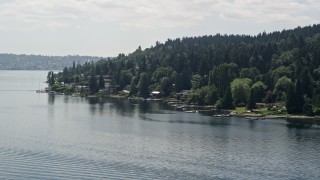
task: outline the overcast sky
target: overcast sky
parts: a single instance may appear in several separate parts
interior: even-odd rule
[[[269,32],[320,23],[320,0],[0,0],[0,53],[34,54],[53,55],[73,55],[78,54],[82,55],[115,56],[120,53],[130,53],[140,46],[144,49],[154,45],[156,41],[164,42],[169,38],[173,39],[181,37],[221,34],[246,34],[255,35],[264,31]]]

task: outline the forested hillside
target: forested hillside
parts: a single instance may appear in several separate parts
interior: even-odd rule
[[[74,60],[75,61],[80,63],[84,63],[88,61],[94,61],[94,62],[102,58],[101,57],[83,56],[76,55],[72,56],[71,55],[67,56],[54,56],[32,55],[27,55],[23,54],[19,55],[13,54],[0,54],[0,70],[61,70],[65,67],[67,66],[71,66]]]
[[[242,35],[225,35],[217,34],[212,36],[192,37],[173,40],[169,39],[164,43],[157,42],[155,46],[144,50],[140,48],[128,55],[121,54],[117,57],[110,60],[101,60],[95,63],[79,64],[69,68],[65,68],[63,72],[55,76],[55,80],[62,82],[84,84],[90,85],[91,91],[95,92],[104,85],[99,86],[98,78],[101,74],[100,83],[104,80],[101,75],[108,75],[113,78],[112,84],[120,91],[126,88],[130,91],[130,96],[139,96],[147,98],[151,92],[156,90],[162,92],[164,96],[172,96],[183,90],[190,90],[188,94],[188,102],[203,105],[216,105],[221,108],[231,108],[235,105],[240,106],[245,106],[249,109],[254,108],[256,102],[264,102],[268,103],[282,101],[287,103],[287,109],[289,113],[314,113],[320,106],[320,25],[315,25],[302,28],[298,27],[292,30],[284,30],[280,32],[262,33],[256,36]]]

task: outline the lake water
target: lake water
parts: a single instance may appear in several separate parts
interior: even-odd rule
[[[36,89],[43,88],[47,73],[42,71],[0,71],[0,179],[320,179],[320,128],[314,126],[309,129],[302,129],[288,128],[285,121],[279,120],[271,120],[251,121],[234,117],[230,118],[222,118],[206,116],[196,113],[185,113],[170,110],[164,103],[135,103],[124,100],[119,100],[62,96],[52,96],[34,93]]]

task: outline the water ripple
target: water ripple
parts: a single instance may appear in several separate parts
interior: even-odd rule
[[[132,164],[117,162],[111,162],[86,159],[75,156],[71,156],[60,154],[38,152],[24,149],[0,148],[0,156],[1,160],[0,167],[0,178],[13,179],[87,179],[176,179],[181,176],[181,172],[174,172],[173,170],[165,169],[143,168]],[[198,179],[200,178],[205,179],[209,179],[209,177],[195,175],[187,172],[183,172],[185,178]]]

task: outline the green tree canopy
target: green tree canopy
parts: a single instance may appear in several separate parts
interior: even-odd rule
[[[280,100],[284,101],[286,100],[285,93],[287,93],[287,89],[288,90],[291,85],[292,87],[292,81],[288,77],[284,76],[280,78],[279,78],[276,83],[275,86],[275,92],[277,96],[277,99]]]
[[[259,74],[260,76],[260,72],[257,68],[253,67],[251,68],[245,68],[241,69],[240,74],[240,78],[248,78],[254,80],[256,79]]]
[[[253,98],[255,102],[262,102],[266,95],[267,90],[267,86],[262,82],[260,81],[258,81],[252,85],[251,90],[252,98]]]
[[[132,75],[130,71],[131,70],[122,70],[120,73],[119,84],[119,88],[122,89],[127,85],[130,85],[132,77]]]
[[[249,98],[250,94],[250,87],[252,82],[250,79],[246,78],[245,79],[235,78],[231,83],[231,90],[235,105],[236,104],[246,104]]]
[[[151,77],[152,82],[156,83],[160,82],[160,79],[164,77],[170,77],[170,76],[172,72],[172,68],[164,67],[159,67],[159,69],[158,67],[154,73],[153,71],[152,79]]]
[[[210,85],[214,84],[217,88],[220,95],[221,96],[223,96],[226,89],[230,84],[230,83],[234,78],[238,77],[239,73],[239,69],[237,65],[233,63],[227,64],[228,63],[223,63],[213,68],[209,75],[209,85]]]
[[[205,86],[199,89],[193,90],[189,93],[188,98],[188,102],[191,103],[196,103],[199,105],[214,105],[218,99],[218,92],[215,86],[213,85],[211,86]]]
[[[291,78],[293,73],[291,69],[290,68],[290,67],[281,66],[279,67],[273,71],[272,70],[272,75],[274,82],[277,82],[280,78],[285,76]]]
[[[219,97],[218,95],[218,91],[216,87],[214,85],[208,86],[201,88],[204,89],[206,95],[205,96],[205,103],[208,105],[214,105],[217,101]]]

